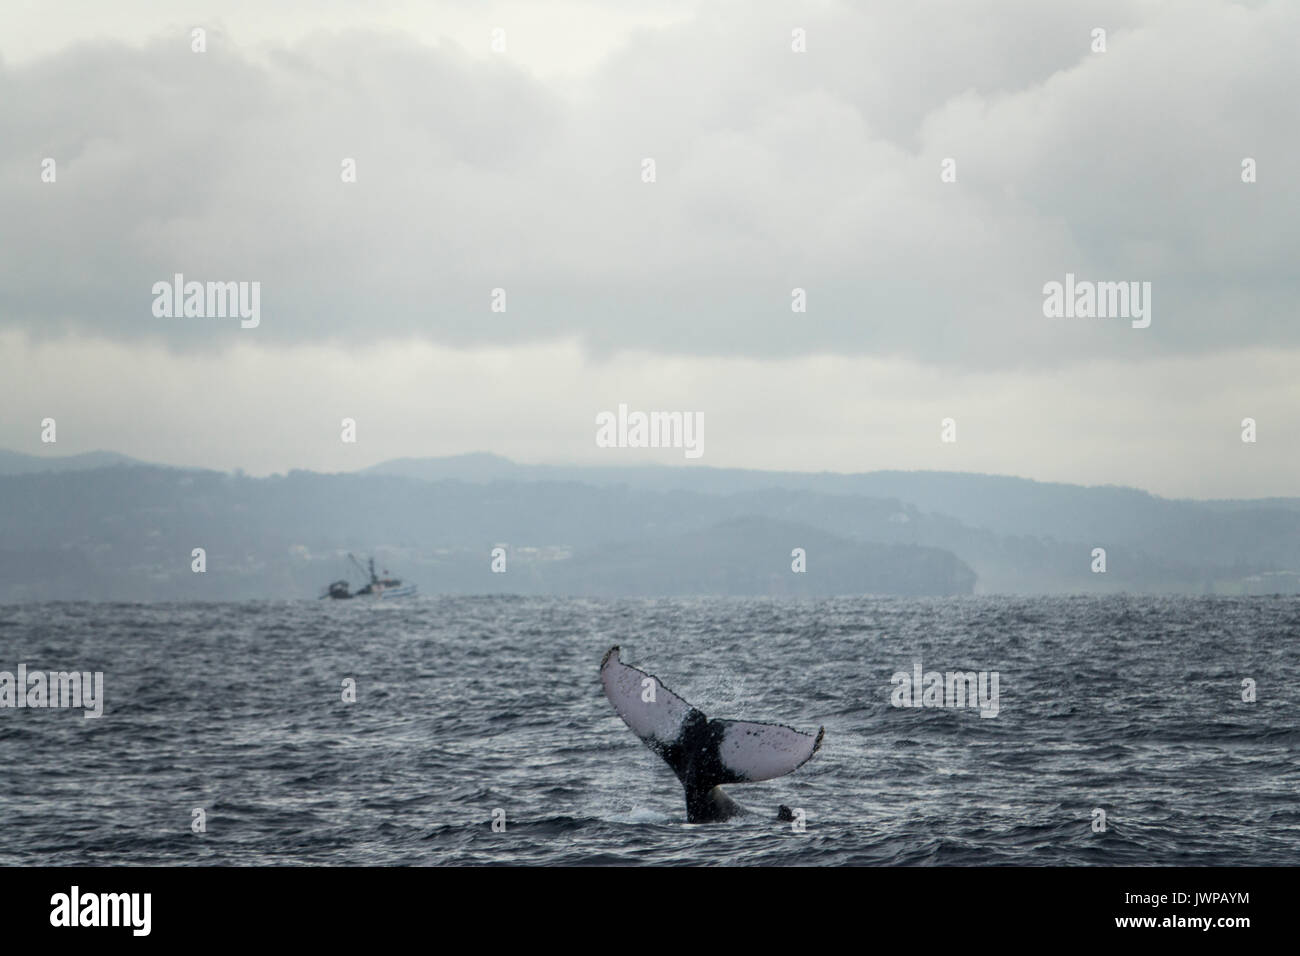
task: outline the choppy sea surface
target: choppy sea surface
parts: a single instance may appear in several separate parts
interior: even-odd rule
[[[1293,598],[1022,598],[771,600],[590,600],[434,597],[386,602],[0,605],[0,669],[104,671],[104,716],[90,720],[73,710],[0,708],[0,865],[825,864],[1294,864],[1300,861],[1300,600]],[[797,772],[774,781],[726,788],[755,814],[722,824],[687,825],[682,790],[669,768],[631,734],[603,696],[597,669],[604,651],[617,642],[626,661],[648,671],[709,715],[827,728],[823,749]],[[999,714],[983,719],[977,709],[894,707],[892,676],[920,658],[925,670],[998,671]],[[774,819],[781,803],[804,810],[804,833]],[[204,811],[206,832],[192,833],[195,808]],[[356,703],[342,701],[347,678],[356,683]],[[1254,681],[1256,700],[1243,701],[1245,681]]]

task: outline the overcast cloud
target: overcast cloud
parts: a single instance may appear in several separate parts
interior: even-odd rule
[[[791,468],[956,467],[1064,480],[1127,482],[1168,494],[1297,494],[1300,343],[1297,301],[1300,7],[1290,3],[1013,3],[626,4],[370,4],[132,3],[108,18],[98,3],[8,4],[0,14],[0,371],[6,372],[0,445],[37,453],[40,416],[59,405],[62,453],[105,447],[152,459],[265,471],[327,464],[338,449],[338,407],[263,444],[248,421],[178,446],[157,436],[192,429],[201,405],[281,410],[318,391],[310,379],[355,380],[356,397],[383,384],[390,442],[362,426],[356,467],[393,456],[489,450],[537,461],[603,460],[591,442],[593,414],[627,400],[712,412],[704,464]],[[1151,282],[1151,323],[1043,317],[1043,285],[1070,272],[1085,280]],[[261,282],[261,322],[154,317],[152,285],[172,277]],[[121,424],[150,420],[152,429],[110,428],[89,380],[115,392],[96,354],[118,363]],[[945,464],[937,441],[939,413],[987,424],[959,432],[960,463]],[[180,369],[223,390],[206,396],[148,386]],[[451,368],[490,368],[495,374],[446,390]],[[1240,420],[1260,418],[1259,447],[1239,442]],[[191,52],[192,27],[207,28],[207,53]],[[807,29],[807,53],[791,52],[793,28]],[[340,181],[343,158],[356,158],[357,183]],[[792,288],[806,289],[807,313],[791,312]],[[43,158],[57,161],[57,183],[41,182]],[[506,289],[507,311],[490,311],[492,289]],[[490,50],[494,27],[506,30],[506,53]],[[1106,28],[1106,53],[1092,52],[1094,27]],[[1241,182],[1245,158],[1256,160],[1258,182]],[[642,159],[656,160],[656,182],[642,182]],[[945,158],[956,160],[956,182],[940,181]],[[787,397],[787,415],[772,407],[774,387]],[[722,411],[767,408],[767,418]]]

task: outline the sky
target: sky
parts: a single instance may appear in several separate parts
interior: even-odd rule
[[[805,471],[921,468],[987,472],[1085,484],[1128,484],[1176,498],[1300,495],[1300,329],[1291,306],[1297,300],[1300,5],[1195,1],[1055,3],[488,2],[10,2],[0,5],[0,446],[37,455],[109,449],[156,462],[270,473],[296,468],[351,470],[391,458],[489,451],[527,462],[743,467]],[[702,414],[705,453],[596,446],[596,415],[619,406]],[[229,316],[158,315],[156,283],[183,280],[259,284],[257,325]],[[1046,316],[1046,287],[1074,281],[1134,284],[1147,316]],[[57,421],[57,443],[41,443],[44,419]],[[356,442],[341,441],[341,419],[355,419]],[[1255,442],[1242,442],[1244,418],[1255,420]]]

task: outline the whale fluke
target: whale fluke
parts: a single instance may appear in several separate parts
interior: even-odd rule
[[[811,758],[820,747],[825,729],[821,727],[815,737],[780,724],[707,718],[705,714],[668,689],[658,678],[622,662],[620,648],[615,646],[605,653],[599,669],[604,690],[617,713],[646,745],[668,763],[684,787],[689,823],[722,821],[744,811],[722,791],[720,785],[764,781],[790,773]]]

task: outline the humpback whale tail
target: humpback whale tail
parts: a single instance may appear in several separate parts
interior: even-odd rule
[[[721,789],[721,785],[769,780],[790,773],[811,758],[821,746],[825,727],[814,736],[780,724],[706,718],[705,714],[666,688],[658,678],[622,662],[620,648],[615,646],[605,653],[599,669],[605,693],[621,718],[646,745],[668,763],[684,787],[689,823],[722,821],[743,811]]]

